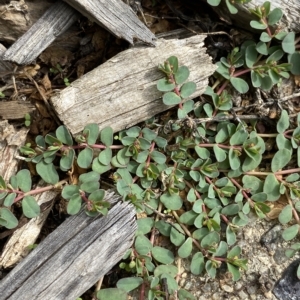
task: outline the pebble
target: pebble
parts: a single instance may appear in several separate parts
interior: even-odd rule
[[[227,291],[225,292],[232,293],[233,291],[233,287],[230,286],[225,284],[226,285],[223,285],[221,286],[222,290]]]
[[[238,294],[241,300],[245,300],[248,299],[248,295],[242,290],[238,292]]]

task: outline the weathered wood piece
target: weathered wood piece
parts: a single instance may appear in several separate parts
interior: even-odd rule
[[[20,64],[29,64],[45,49],[60,35],[68,29],[79,17],[79,13],[67,4],[61,1],[58,1],[53,4],[37,22],[22,36],[5,52],[3,59]]]
[[[53,3],[49,1],[27,1],[21,0],[19,1],[11,0],[9,1],[1,1],[0,6],[0,40],[5,42],[12,43],[28,30],[44,13]]]
[[[15,101],[1,101],[0,104],[0,117],[3,119],[11,120],[18,119],[24,119],[25,114],[33,112],[35,110],[35,106],[29,102]]]
[[[226,20],[232,20],[234,24],[242,28],[247,29],[254,31],[249,24],[251,20],[256,19],[248,10],[249,8],[253,9],[257,6],[261,6],[266,0],[252,0],[251,2],[242,4],[236,4],[239,11],[237,14],[230,14],[226,5],[225,1],[222,1],[220,5],[216,7],[212,7],[220,16]],[[280,8],[283,12],[283,16],[280,24],[283,28],[287,27],[286,28],[292,31],[299,32],[300,30],[299,14],[300,14],[300,0],[293,1],[279,0],[272,0],[271,3],[271,9]]]
[[[7,182],[11,176],[15,174],[19,160],[15,157],[19,154],[18,150],[20,146],[23,146],[26,140],[27,132],[30,130],[27,128],[22,128],[18,130],[15,129],[14,126],[10,125],[7,120],[3,120],[5,121],[0,121],[0,174]]]
[[[189,80],[195,82],[197,86],[196,92],[190,98],[199,97],[205,90],[208,82],[208,78],[217,68],[212,64],[211,59],[205,52],[203,45],[204,36],[194,36],[187,39],[177,40],[158,40],[156,48],[146,47],[135,47],[120,53],[97,68],[86,74],[56,95],[51,98],[52,104],[58,116],[74,135],[82,130],[87,123],[98,123],[100,127],[110,126],[117,131],[141,122],[171,107],[162,104],[162,93],[157,90],[156,85],[158,80],[164,76],[158,69],[158,64],[163,63],[165,59],[173,55],[178,57],[180,65],[186,65],[190,70]]]
[[[13,70],[13,65],[10,63],[3,60],[4,53],[6,52],[6,48],[0,43],[0,73],[8,72]],[[1,77],[1,73],[0,75]]]
[[[111,1],[103,0],[63,0],[73,7],[82,14],[106,29],[117,37],[122,38],[133,44],[135,38],[136,39],[143,41],[149,44],[154,45],[155,36],[153,34],[137,17],[131,8],[120,0],[109,0]]]
[[[41,212],[39,216],[28,221],[26,219],[23,215],[19,221],[19,226],[21,227],[13,231],[12,235],[7,242],[4,247],[1,253],[0,260],[0,268],[7,268],[11,267],[17,263],[23,258],[29,254],[30,250],[29,246],[35,243],[48,216],[51,210],[54,203],[55,198],[60,194],[58,190],[50,190],[37,195],[35,198],[37,202],[41,207]],[[41,188],[45,186],[45,182],[41,181],[36,188]],[[4,232],[9,234],[10,230]],[[20,226],[23,222],[26,225]]]
[[[53,232],[3,279],[0,282],[0,290],[1,300],[33,299],[38,300],[74,300],[86,291],[94,283],[108,272],[122,257],[133,241],[135,231],[137,226],[134,218],[135,214],[135,210],[133,206],[125,202],[119,202],[111,208],[107,216],[95,218],[90,218],[83,212],[75,216],[69,218]],[[115,201],[121,198],[111,193],[107,197]]]

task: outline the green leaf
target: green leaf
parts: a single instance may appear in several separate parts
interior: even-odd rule
[[[268,24],[270,25],[274,25],[281,20],[283,13],[281,9],[279,8],[274,8],[276,9],[272,10],[268,16]]]
[[[155,228],[157,228],[160,233],[164,236],[170,236],[170,234],[172,226],[164,221],[160,220],[161,221],[155,222]]]
[[[37,173],[39,174],[44,181],[50,184],[55,184],[59,181],[59,177],[57,172],[53,164],[52,163],[46,164],[42,159],[36,166]]]
[[[226,239],[229,246],[230,244],[230,246],[236,243],[236,235],[234,231],[232,230],[230,226],[227,226],[226,231]]]
[[[290,118],[286,110],[284,110],[281,112],[281,116],[277,123],[277,132],[280,133],[284,133],[284,131],[288,129],[290,124],[289,118]]]
[[[273,38],[269,36],[266,32],[262,32],[260,37],[260,41],[264,42],[265,43],[269,42],[269,41]],[[262,54],[266,55],[269,53],[264,54],[266,53],[262,53],[257,49],[258,52]]]
[[[286,205],[280,213],[278,217],[279,222],[282,224],[286,224],[291,221],[291,220],[293,216],[293,210],[291,205]]]
[[[255,20],[253,20],[250,22],[250,26],[255,29],[263,30],[267,28],[267,25]]]
[[[192,273],[192,274],[196,275],[200,275],[202,272],[205,266],[203,254],[200,252],[198,252],[194,254],[193,257],[191,261],[190,269]]]
[[[87,181],[89,182],[85,182],[80,185],[80,190],[82,190],[86,192],[87,193],[91,193],[95,191],[100,188],[99,187],[100,185],[98,181]]]
[[[142,235],[146,234],[150,232],[154,224],[154,219],[149,217],[145,218],[142,218],[137,220],[137,226],[138,228],[136,232],[136,235]]]
[[[163,103],[166,105],[176,105],[180,103],[181,101],[181,97],[179,96],[173,92],[167,92],[167,93],[163,95]]]
[[[105,196],[105,190],[101,189],[99,189],[94,191],[89,195],[88,200],[95,202],[98,202],[103,201],[103,200]]]
[[[195,150],[198,156],[203,159],[206,159],[210,157],[210,153],[208,149],[202,147],[196,146],[195,145]]]
[[[282,42],[282,47],[285,53],[293,54],[295,51],[295,33],[293,32],[289,32],[285,37]]]
[[[207,260],[209,261],[206,261],[205,268],[208,274],[211,278],[215,278],[216,274],[216,267],[213,265],[211,260]]]
[[[220,239],[220,237],[218,233],[214,231],[212,232],[211,232],[204,237],[201,241],[201,247],[205,248],[209,248],[210,247],[214,244],[215,244],[219,243]]]
[[[173,277],[175,277],[177,274],[178,270],[176,266],[172,265],[159,265],[154,271],[154,276],[158,277],[159,276],[163,274],[168,274]]]
[[[0,225],[5,227],[8,229],[12,229],[18,226],[18,221],[16,217],[13,214],[8,208],[1,207],[0,210]]]
[[[34,197],[30,196],[25,196],[22,201],[22,206],[23,214],[28,218],[32,218],[37,217],[40,213],[40,207],[37,203]]]
[[[231,136],[229,143],[230,141],[230,145],[241,145],[245,142],[248,137],[248,133],[245,130],[241,129],[237,131]]]
[[[62,125],[56,129],[56,135],[57,139],[59,139],[62,143],[66,145],[71,146],[73,145],[73,140],[71,135],[69,131],[66,126]]]
[[[166,156],[162,153],[158,151],[155,150],[151,152],[150,155],[150,156],[156,163],[160,164],[164,164],[166,161]]]
[[[292,225],[292,226],[285,229],[282,234],[283,239],[286,241],[292,240],[298,233],[299,229],[299,224],[294,224],[296,225]]]
[[[257,59],[258,54],[256,50],[256,46],[254,43],[253,45],[249,45],[246,49],[245,56],[245,61],[248,68],[252,68],[255,63]]]
[[[226,4],[228,9],[231,14],[237,14],[238,10],[237,9],[232,3],[232,2],[229,1],[231,0],[226,0]]]
[[[228,246],[226,242],[222,241],[221,241],[215,253],[214,254],[215,257],[220,256],[220,257],[225,255],[228,251]]]
[[[228,156],[229,160],[229,163],[232,170],[237,170],[240,166],[241,164],[239,156],[239,151],[237,151],[233,148],[230,148]]]
[[[217,62],[216,64],[218,67],[216,71],[218,73],[224,77],[225,79],[229,79],[230,77],[229,68],[222,63],[221,62]]]
[[[60,168],[61,170],[66,172],[67,171],[72,167],[75,155],[75,150],[73,149],[68,149],[65,154],[61,157],[60,162]]]
[[[183,98],[187,98],[192,95],[195,91],[196,90],[196,86],[195,82],[188,82],[183,84],[180,90],[180,96]]]
[[[84,127],[83,134],[84,135],[86,136],[86,140],[89,146],[90,145],[94,145],[96,142],[98,138],[99,132],[99,128],[98,124],[94,123],[90,123],[92,124],[88,124]]]
[[[109,165],[111,161],[112,157],[112,150],[109,148],[107,148],[100,152],[100,153],[98,157],[100,163],[104,165]]]
[[[182,245],[185,240],[185,236],[184,232],[180,226],[180,225],[176,223],[172,226],[171,227],[170,234],[170,239],[172,243],[176,246],[178,246]]]
[[[186,241],[182,244],[178,250],[178,253],[179,257],[183,258],[187,258],[191,253],[192,252],[193,240],[191,237],[188,237]]]
[[[31,189],[32,182],[31,181],[31,175],[29,170],[25,169],[23,169],[18,172],[16,176],[17,178],[18,187],[25,193],[30,191]]]
[[[271,168],[272,172],[276,172],[278,171],[287,165],[291,160],[291,151],[290,151],[286,149],[281,149],[277,151],[274,156],[271,163]]]
[[[178,292],[178,294],[179,300],[196,300],[196,297],[194,296],[189,292],[183,289],[180,289]]]
[[[177,210],[181,208],[183,202],[181,198],[178,194],[172,194],[172,195],[168,192],[166,192],[161,195],[160,200],[167,209],[173,210]]]
[[[128,278],[124,278],[120,279],[117,283],[117,287],[120,289],[124,290],[127,292],[129,292],[135,289],[140,286],[143,282],[143,279],[139,277],[132,277]],[[106,299],[112,299],[110,297]]]
[[[162,92],[168,92],[174,90],[175,86],[175,84],[174,83],[170,83],[168,79],[167,78],[163,78],[159,80],[158,79],[157,85],[157,89]]]
[[[142,129],[143,137],[150,142],[153,140],[155,140],[157,137],[157,133],[154,131],[146,127]]]
[[[102,174],[109,170],[110,170],[111,166],[109,165],[105,165],[101,164],[98,160],[98,158],[93,159],[92,170],[100,174]]]
[[[79,186],[75,185],[65,185],[62,191],[62,194],[61,194],[64,199],[66,199],[66,200],[71,198],[74,194],[78,194],[79,192]]]
[[[173,252],[169,250],[162,247],[156,246],[152,248],[152,255],[154,258],[156,260],[161,263],[166,264],[170,264],[174,262],[174,257]]]
[[[225,160],[227,156],[227,155],[226,151],[219,147],[220,146],[214,145],[213,148],[214,153],[216,157],[216,160],[219,162],[221,162]],[[201,157],[204,159],[207,159],[205,158]],[[206,150],[208,149],[203,148]]]
[[[280,185],[274,174],[270,174],[266,177],[263,188],[263,192],[267,194],[268,196],[268,201],[275,201],[279,199],[280,195],[279,189]]]
[[[9,207],[13,204],[16,197],[16,193],[12,193],[8,194],[4,200],[4,201],[3,205],[7,207]]]
[[[92,149],[88,147],[84,149],[79,153],[77,161],[78,166],[85,169],[89,168],[92,162],[93,158],[93,149]]]
[[[180,216],[180,221],[184,224],[189,225],[193,225],[196,218],[197,218],[198,214],[192,211],[188,211],[184,213]]]
[[[295,75],[300,75],[300,53],[298,52],[296,52],[292,54],[289,57],[289,63],[291,63],[292,64],[291,73]]]
[[[232,204],[228,205],[222,209],[221,213],[225,215],[231,215],[229,216],[237,214],[239,212],[240,208],[238,204]]]
[[[176,56],[172,56],[167,59],[167,60],[170,64],[172,66],[172,70],[175,74],[177,72],[178,68],[178,58]]]
[[[236,77],[230,77],[230,82],[232,85],[238,92],[243,94],[248,92],[249,88],[249,87],[246,81],[240,78]]]
[[[78,194],[74,194],[70,199],[67,206],[67,213],[71,215],[75,215],[76,214],[80,211],[82,203],[82,199],[80,195]]]
[[[173,277],[168,274],[162,274],[161,277],[161,279],[165,279],[166,281],[167,288],[169,293],[172,294],[179,289],[177,282],[174,278],[175,277]]]
[[[284,53],[282,50],[279,49],[275,51],[267,58],[266,63],[267,61],[267,63],[272,61],[276,61],[276,62],[280,60],[283,57]]]
[[[140,235],[136,237],[135,242],[135,248],[138,253],[138,254],[142,255],[146,255],[151,251],[153,246],[152,245],[148,238],[147,239],[144,235]]]
[[[181,66],[181,68],[180,66],[175,74],[175,80],[177,84],[181,84],[185,82],[188,78],[190,73],[188,68],[185,66]]]
[[[227,267],[229,272],[232,274],[233,280],[234,281],[238,281],[241,277],[241,275],[238,268],[235,266],[229,263],[227,263]]]
[[[100,133],[100,137],[101,141],[105,146],[110,147],[113,143],[113,129],[110,127],[106,127],[102,129]]]
[[[106,300],[110,299],[117,300],[127,300],[128,298],[127,292],[117,288],[105,288],[107,289],[102,289],[97,292],[97,299],[100,300]]]
[[[211,5],[212,6],[218,6],[220,4],[221,0],[207,0],[207,3]]]

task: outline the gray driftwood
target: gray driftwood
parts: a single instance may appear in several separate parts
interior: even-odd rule
[[[0,283],[0,290],[1,300],[25,300],[29,299],[42,300],[73,300],[77,298],[95,283],[99,278],[103,276],[118,262],[119,262],[126,251],[132,244],[136,228],[135,215],[135,210],[133,206],[124,202],[119,202],[111,208],[107,216],[95,218],[90,218],[83,212],[75,216],[70,217],[59,227],[42,241],[40,245],[36,248],[3,279]],[[110,199],[114,202],[121,199],[119,196],[109,193],[106,199]]]
[[[230,14],[227,8],[225,1],[222,1],[219,6],[213,8],[220,16],[226,20],[231,20],[235,24],[242,28],[247,29],[254,30],[249,26],[250,21],[254,19],[254,16],[250,14],[248,10],[249,8],[253,9],[257,6],[261,6],[266,0],[253,0],[250,2],[242,5],[238,4],[237,6],[240,11],[236,14]],[[300,15],[300,4],[299,0],[294,1],[280,0],[272,0],[271,3],[271,9],[278,8],[282,9],[284,15],[281,21],[281,25],[292,31],[299,32],[300,30],[299,13]]]
[[[23,146],[26,140],[27,133],[30,129],[23,128],[16,130],[13,126],[9,124],[7,120],[3,120],[5,121],[0,121],[0,174],[7,182],[11,176],[15,174],[19,160],[15,157],[19,154],[18,150],[20,146]]]
[[[5,53],[7,49],[0,43],[0,75],[1,77],[1,73],[9,72],[13,71],[13,64],[10,63],[3,60],[4,53]]]
[[[86,74],[56,95],[51,98],[52,105],[58,116],[73,134],[80,132],[87,123],[98,123],[100,127],[110,126],[116,131],[129,127],[147,119],[169,108],[161,102],[162,93],[157,91],[156,84],[163,75],[158,69],[158,64],[173,55],[178,57],[180,65],[186,65],[190,70],[189,80],[195,81],[197,88],[191,99],[200,95],[205,91],[208,82],[208,78],[216,68],[212,63],[210,58],[205,52],[203,45],[204,36],[195,36],[180,40],[158,40],[156,48],[146,47],[135,47],[120,53],[92,71]]]
[[[57,2],[53,4],[37,22],[22,36],[5,52],[3,59],[20,64],[29,64],[60,35],[68,29],[79,17],[79,13],[67,4],[58,0]]]
[[[145,42],[149,44],[154,45],[154,41],[155,37],[151,31],[138,19],[136,15],[131,8],[120,0],[109,0],[111,1],[103,0],[63,0],[73,7],[82,14],[106,29],[117,37],[122,38],[133,44],[135,38]]]

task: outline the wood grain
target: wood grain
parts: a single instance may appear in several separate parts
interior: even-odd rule
[[[67,30],[79,17],[79,13],[67,4],[61,1],[58,1],[52,5],[36,23],[10,47],[4,54],[3,59],[20,64],[29,64],[36,59],[38,55],[50,45],[56,38]]]
[[[158,40],[156,48],[148,47],[134,47],[120,53],[97,68],[86,74],[56,95],[51,98],[51,102],[55,111],[59,118],[68,128],[72,134],[76,134],[83,130],[84,126],[89,123],[98,123],[100,128],[110,126],[116,131],[132,126],[170,108],[162,103],[162,93],[156,89],[157,81],[164,76],[158,69],[158,64],[173,55],[178,57],[180,65],[186,65],[190,70],[189,80],[195,82],[197,86],[196,92],[190,98],[195,98],[204,92],[208,83],[208,78],[217,68],[212,64],[211,59],[206,53],[203,43],[205,36],[194,36],[189,38],[180,40]]]
[[[132,244],[135,231],[137,227],[134,217],[136,212],[132,205],[125,202],[119,202],[111,208],[107,216],[95,218],[89,217],[83,212],[69,218],[59,227],[49,235],[20,263],[0,282],[0,288],[1,300],[33,300],[74,300],[82,294],[96,282],[99,278],[103,276],[118,262],[119,262],[126,251]],[[109,199],[113,202],[120,201],[121,197],[109,192],[105,199]]]
[[[117,37],[122,38],[133,44],[135,39],[143,41],[151,45],[154,45],[155,36],[137,17],[136,15],[130,7],[120,0],[63,0],[82,14],[106,29]]]

